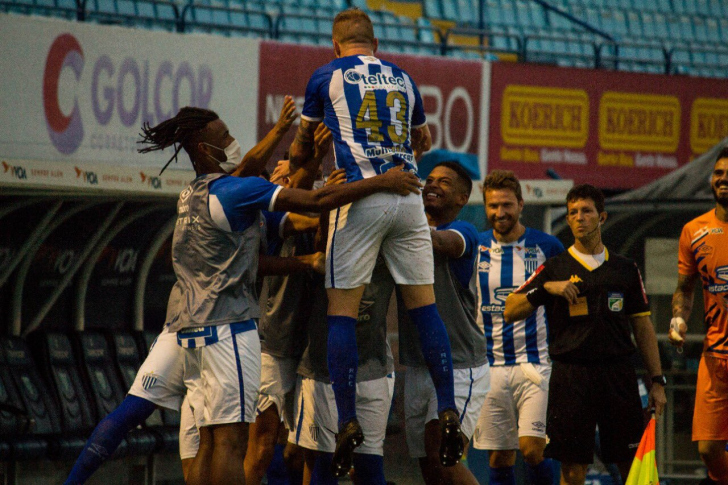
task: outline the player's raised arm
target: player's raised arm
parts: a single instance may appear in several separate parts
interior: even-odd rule
[[[257,144],[250,150],[246,153],[238,167],[232,174],[240,177],[260,175],[283,137],[289,130],[297,116],[295,104],[291,96],[285,96],[284,104],[277,122],[273,129]]]
[[[289,170],[291,171],[290,180],[290,188],[296,188],[311,189],[314,182],[320,174],[323,159],[328,152],[331,146],[333,137],[331,131],[321,122],[316,128],[314,134],[314,146],[313,151],[309,159],[301,168],[301,170],[291,170],[290,165],[289,160]]]
[[[426,152],[430,150],[432,143],[432,137],[428,125],[425,125],[418,128],[412,128],[411,134],[412,140],[412,146],[415,158],[418,159]]]
[[[419,193],[421,184],[417,176],[411,173],[402,171],[402,167],[395,167],[384,174],[341,185],[329,185],[317,190],[312,191],[297,189],[283,189],[276,198],[274,207],[276,211],[313,211],[317,212],[333,209],[351,203],[378,192],[389,192],[404,195],[411,193]]]
[[[310,159],[314,152],[315,131],[320,122],[301,119],[295,138],[289,149],[291,171],[294,172],[300,168]]]

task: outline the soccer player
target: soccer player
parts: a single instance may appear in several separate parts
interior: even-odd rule
[[[419,191],[420,185],[415,175],[398,170],[352,184],[325,187],[315,191],[282,188],[258,177],[229,177],[220,164],[219,151],[226,151],[235,141],[224,122],[212,110],[186,107],[171,119],[152,127],[147,124],[143,126],[144,153],[179,144],[171,159],[184,147],[198,176],[180,195],[178,203],[178,219],[173,238],[172,255],[177,281],[173,289],[180,299],[169,317],[169,332],[176,332],[177,341],[184,349],[184,376],[189,398],[200,433],[200,446],[188,475],[188,483],[245,483],[243,466],[248,434],[248,423],[254,421],[260,377],[260,343],[256,329],[259,310],[254,288],[260,242],[260,209],[283,211],[321,211],[339,207],[380,191],[390,191],[401,194]]]
[[[695,284],[702,280],[705,313],[704,318],[707,330],[698,371],[692,435],[693,441],[698,441],[698,447],[701,458],[707,467],[710,479],[722,485],[728,484],[728,458],[726,454],[726,444],[728,440],[728,148],[722,148],[717,157],[710,182],[716,205],[714,209],[685,224],[679,242],[678,284],[672,300],[672,315],[670,340],[673,345],[682,347],[687,329],[687,322],[692,310]]]
[[[177,345],[176,334],[168,332],[167,325],[180,295],[173,291],[170,295],[165,326],[150,350],[149,354],[140,368],[128,395],[117,408],[99,422],[78,458],[66,481],[67,485],[83,483],[111,456],[129,431],[143,423],[157,407],[179,412],[186,390],[183,380],[183,350]],[[292,97],[286,96],[276,126],[257,144],[242,157],[240,144],[233,139],[224,147],[213,147],[210,156],[226,172],[230,172],[238,176],[257,175],[263,170],[273,151],[292,124],[296,117],[295,108]],[[198,450],[194,436],[190,439],[187,432],[179,444],[184,465]],[[191,427],[182,426],[183,432]],[[171,157],[168,164],[176,157]]]
[[[328,362],[338,410],[339,432],[333,463],[336,476],[344,476],[350,468],[353,450],[365,439],[356,416],[355,392],[357,356],[355,325],[362,293],[371,276],[380,248],[420,336],[423,352],[436,389],[442,436],[440,458],[445,467],[458,463],[463,451],[453,391],[453,373],[448,336],[436,306],[433,288],[433,268],[432,243],[420,196],[414,194],[404,197],[391,195],[375,195],[331,213],[327,247],[326,284],[329,298],[328,321],[329,329]],[[420,95],[410,76],[395,65],[374,57],[378,46],[370,19],[363,11],[354,8],[338,13],[334,20],[332,35],[336,59],[315,71],[308,83],[299,129],[290,149],[292,169],[299,167],[310,155],[315,128],[322,122],[333,132],[337,168],[345,168],[349,183],[372,177],[396,166],[415,173],[415,156],[430,149],[431,140]]]
[[[387,329],[386,320],[389,304],[395,285],[383,258],[378,257],[370,282],[366,287],[361,303],[356,325],[358,356],[358,364],[356,400],[361,424],[368,439],[353,454],[355,483],[366,485],[385,485],[383,457],[383,446],[394,387],[394,367],[392,354],[387,341]],[[331,465],[336,441],[337,411],[332,387],[327,366],[327,330],[326,321],[327,302],[323,278],[316,278],[313,284],[315,296],[312,300],[306,345],[298,370],[295,407],[296,424],[289,435],[289,441],[304,448],[304,484],[326,485],[338,483],[332,472]]]
[[[543,451],[546,445],[546,413],[551,365],[547,352],[547,322],[544,308],[540,307],[527,318],[508,324],[503,320],[504,300],[514,289],[522,285],[545,260],[564,252],[563,246],[555,237],[524,226],[519,220],[524,204],[520,182],[512,171],[494,170],[486,178],[483,185],[485,212],[492,229],[481,234],[478,263],[480,314],[487,341],[487,352],[491,376],[491,387],[481,411],[473,443],[475,448],[489,451],[489,469],[490,483],[494,485],[515,485],[514,467],[516,458],[516,451],[520,449],[528,468],[529,481],[534,485],[550,485],[554,479],[550,460],[544,460]]]
[[[608,251],[601,241],[601,227],[607,216],[602,192],[590,184],[574,186],[567,195],[567,221],[575,239],[574,245],[561,254],[546,261],[521,288],[507,297],[504,314],[507,323],[529,317],[537,307],[544,306],[549,324],[549,355],[553,362],[549,388],[546,430],[550,440],[544,452],[545,456],[561,461],[561,484],[566,485],[584,485],[588,465],[593,461],[596,425],[599,425],[602,454],[605,461],[617,463],[625,480],[644,429],[643,413],[636,374],[630,358],[635,349],[632,339],[633,335],[648,371],[653,378],[648,400],[658,416],[662,413],[666,400],[655,331],[651,322],[648,302],[638,268],[633,261]]]
[[[489,384],[489,372],[485,349],[485,340],[482,329],[477,322],[477,283],[476,262],[478,250],[478,234],[474,225],[455,219],[468,201],[472,188],[472,182],[466,171],[457,162],[444,162],[436,165],[427,177],[423,191],[424,206],[432,234],[435,265],[434,289],[438,309],[443,318],[451,344],[455,397],[464,441],[471,439]],[[400,362],[407,367],[404,391],[406,434],[410,456],[418,458],[425,484],[477,484],[476,479],[465,465],[460,463],[452,467],[443,468],[438,457],[440,436],[435,389],[420,348],[418,333],[400,300],[398,306]]]

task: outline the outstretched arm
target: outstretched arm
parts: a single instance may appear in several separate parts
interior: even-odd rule
[[[332,209],[346,205],[378,192],[389,192],[404,195],[411,193],[420,193],[421,184],[418,178],[414,174],[402,171],[402,166],[391,169],[384,174],[353,182],[339,185],[329,185],[314,191],[295,189],[282,189],[276,198],[274,211],[306,211],[319,212]]]
[[[284,104],[277,122],[273,129],[257,144],[244,156],[242,161],[232,175],[241,177],[252,176],[259,176],[265,168],[274,151],[284,136],[289,130],[297,116],[295,104],[291,96],[285,96]]]
[[[428,125],[417,128],[413,128],[411,133],[412,139],[412,147],[414,151],[415,158],[418,159],[426,152],[430,150],[432,142],[431,134]]]

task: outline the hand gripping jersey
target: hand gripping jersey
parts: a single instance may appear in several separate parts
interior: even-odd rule
[[[301,118],[310,121],[323,121],[333,134],[337,168],[344,168],[349,182],[383,173],[394,166],[405,164],[405,169],[416,172],[415,162],[411,146],[410,129],[425,126],[426,120],[421,97],[414,83],[408,74],[393,64],[370,56],[348,56],[337,59],[315,71],[308,82]]]
[[[501,244],[496,241],[491,230],[480,234],[478,269],[480,311],[478,316],[486,337],[488,358],[490,365],[514,365],[522,363],[548,364],[548,334],[546,313],[543,307],[538,307],[528,318],[506,325],[503,318],[505,301],[509,294],[526,282],[531,276],[547,259],[562,253],[564,248],[560,241],[553,236],[527,227],[524,235],[515,243]]]
[[[272,209],[277,194],[282,188],[257,177],[236,178],[223,174],[208,174],[196,178],[180,195],[177,208],[178,216],[172,243],[172,258],[177,280],[172,291],[179,304],[167,314],[171,332],[192,328],[237,323],[259,317],[259,307],[255,288],[261,233],[261,209]],[[211,335],[217,333],[211,328]]]
[[[720,221],[715,215],[714,209],[688,222],[684,227],[680,236],[678,270],[681,275],[699,274],[702,281],[705,312],[704,317],[707,330],[704,342],[704,352],[719,358],[728,359],[728,224]]]

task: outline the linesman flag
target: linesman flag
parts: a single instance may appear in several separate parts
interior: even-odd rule
[[[625,485],[659,485],[658,473],[656,464],[655,437],[655,431],[656,421],[653,413],[641,440],[638,448]]]

